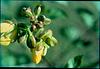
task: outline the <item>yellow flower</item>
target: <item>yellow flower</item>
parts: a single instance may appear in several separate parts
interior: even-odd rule
[[[6,46],[10,44],[11,39],[8,37],[3,37],[5,36],[1,37],[0,38],[0,45]]]
[[[14,39],[17,32],[14,30],[14,26],[13,22],[12,22],[8,20],[5,21],[1,23],[0,24],[0,32],[2,35],[0,37],[0,45],[7,46],[11,43],[13,39]]]
[[[44,47],[42,47],[42,49],[38,51],[36,49],[32,49],[32,58],[33,62],[37,64],[41,61],[43,52]]]
[[[8,21],[4,21],[3,23],[0,23],[0,33],[8,32],[13,30],[14,28],[14,24],[11,23],[13,22],[6,20]]]

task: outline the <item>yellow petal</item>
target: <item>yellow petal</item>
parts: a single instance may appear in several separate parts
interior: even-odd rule
[[[32,58],[33,62],[35,62],[37,64],[41,61],[43,52],[43,48],[39,51],[33,50],[34,52]]]
[[[11,39],[8,37],[4,37],[4,36],[0,38],[0,45],[7,46],[10,44]]]
[[[37,55],[33,55],[32,59],[33,57],[33,63],[34,61],[37,65],[41,60],[41,57],[43,57],[39,54]]]
[[[0,23],[0,31],[1,33],[6,32],[12,31],[14,29],[14,25],[9,23]]]

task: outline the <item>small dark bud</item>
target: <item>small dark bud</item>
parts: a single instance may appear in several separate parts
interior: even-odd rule
[[[44,22],[45,16],[44,15],[40,15],[37,19],[39,20],[37,21],[41,21]]]
[[[27,46],[30,48],[34,48],[36,43],[36,41],[34,37],[35,36],[28,36],[27,41]]]

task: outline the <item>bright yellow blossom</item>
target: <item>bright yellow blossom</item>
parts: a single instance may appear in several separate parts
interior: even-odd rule
[[[14,26],[13,22],[7,20],[1,23],[0,24],[0,35],[1,33],[0,40],[0,45],[7,46],[10,44],[15,37],[17,33],[17,32],[18,31],[14,30]]]

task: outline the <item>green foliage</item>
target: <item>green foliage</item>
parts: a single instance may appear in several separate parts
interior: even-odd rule
[[[79,68],[81,64],[82,60],[82,57],[84,56],[80,55],[79,56],[75,56],[74,58],[69,59],[67,63],[65,64],[64,68]]]

